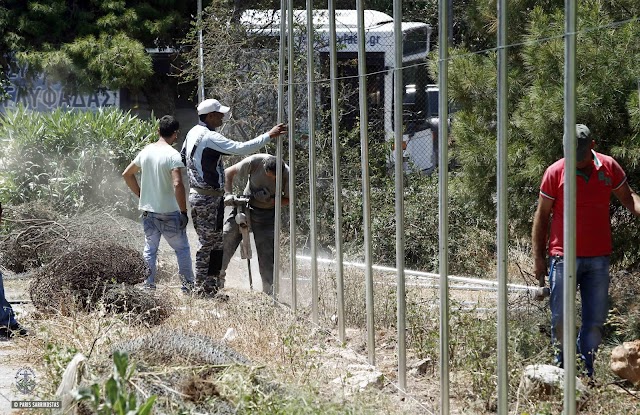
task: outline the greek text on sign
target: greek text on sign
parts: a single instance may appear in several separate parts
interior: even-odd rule
[[[21,104],[25,107],[39,111],[49,111],[57,108],[68,109],[93,110],[102,107],[118,106],[119,102],[118,92],[112,91],[95,92],[83,95],[79,94],[70,94],[63,88],[58,85],[54,85],[47,88],[38,87],[30,89],[19,89],[12,86],[8,87],[6,92],[9,94],[9,98],[3,103],[4,107],[15,107]]]
[[[6,87],[7,98],[2,104],[1,111],[5,108],[13,108],[21,105],[27,108],[38,111],[49,111],[59,108],[63,109],[94,110],[103,107],[119,106],[119,93],[115,91],[104,90],[83,94],[75,93],[66,88],[60,83],[51,83],[44,74],[28,80],[24,68],[20,68],[15,72],[8,73],[10,85]]]

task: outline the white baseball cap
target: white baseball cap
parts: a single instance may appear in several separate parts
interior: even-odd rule
[[[215,99],[206,99],[199,104],[197,108],[199,115],[207,114],[213,112],[226,113],[230,111],[230,107],[225,106],[221,105],[219,101]]]

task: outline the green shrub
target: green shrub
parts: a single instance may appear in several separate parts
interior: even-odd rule
[[[95,414],[104,415],[147,415],[151,413],[156,397],[157,396],[153,395],[140,405],[137,404],[136,392],[129,392],[128,384],[131,377],[135,370],[135,365],[129,365],[128,354],[115,351],[113,354],[114,370],[112,376],[108,378],[103,387],[97,383],[88,388],[82,388],[76,393],[75,398],[78,401],[88,401]]]
[[[154,138],[154,124],[117,109],[107,109],[96,112],[67,112],[60,110],[50,113],[39,113],[19,108],[8,112],[0,120],[0,138],[3,142],[0,151],[2,162],[0,168],[1,198],[8,203],[17,204],[37,200],[45,201],[62,211],[79,211],[91,205],[110,206],[120,211],[132,210],[133,199],[121,177],[121,173],[138,151]]]

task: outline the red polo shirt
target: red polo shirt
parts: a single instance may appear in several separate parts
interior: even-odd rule
[[[622,168],[612,157],[593,151],[593,158],[594,168],[588,178],[578,171],[576,181],[576,257],[589,257],[609,255],[612,251],[609,209],[611,193],[622,186],[626,180],[626,176]],[[540,194],[544,197],[553,201],[549,248],[549,255],[563,255],[563,225],[565,161],[564,157],[548,167],[544,175],[540,189]]]

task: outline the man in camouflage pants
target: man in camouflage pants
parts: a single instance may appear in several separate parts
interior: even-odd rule
[[[287,132],[287,126],[279,123],[266,133],[246,142],[238,142],[227,138],[214,130],[222,125],[224,114],[228,113],[230,108],[222,105],[216,99],[206,99],[197,106],[200,122],[189,131],[183,144],[181,154],[188,171],[190,190],[189,198],[192,220],[201,246],[196,253],[195,273],[197,289],[205,295],[215,295],[218,290],[217,280],[222,266],[223,244],[222,232],[224,209],[223,202],[225,175],[222,155],[247,155],[255,152],[272,140]]]

